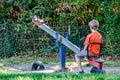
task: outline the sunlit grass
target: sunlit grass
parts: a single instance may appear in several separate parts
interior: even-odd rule
[[[16,72],[5,69],[2,67],[0,67],[0,74],[9,74],[13,73],[11,74],[15,73],[16,73]]]
[[[49,73],[26,73],[16,72],[5,69],[1,67],[0,68],[0,80],[120,80],[120,75],[118,74],[88,74],[88,73],[80,75],[80,74],[66,72],[62,73],[64,72],[51,73],[47,74]]]
[[[14,74],[16,73],[9,73],[7,74],[0,74],[0,80],[120,80],[120,75],[114,74],[84,74],[80,75],[71,73],[49,73],[51,74],[43,73],[30,73],[26,74],[28,73],[22,74],[18,73]]]
[[[48,73],[50,74],[46,73],[28,73],[16,72],[8,70],[4,68],[3,69],[3,65],[9,65],[18,64],[27,63],[31,63],[35,61],[40,61],[44,63],[44,64],[59,63],[59,59],[51,59],[51,58],[49,59],[45,58],[47,59],[41,58],[34,58],[30,57],[26,58],[17,58],[13,57],[13,58],[0,59],[0,80],[120,80],[120,74],[87,74],[89,73],[81,75],[80,75],[73,73],[66,72],[62,73],[56,72],[58,73]],[[111,67],[111,66],[114,67],[119,67],[120,64],[117,63],[120,63],[120,61],[106,61],[104,64],[104,66]],[[67,59],[69,60],[66,60],[66,64],[69,65],[76,65],[76,64],[75,60],[71,59]],[[82,64],[85,66],[89,64],[89,63],[85,61],[84,60]]]

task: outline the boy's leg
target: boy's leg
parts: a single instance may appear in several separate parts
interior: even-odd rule
[[[75,59],[79,69],[79,72],[82,72],[83,71],[81,61],[81,59],[87,55],[87,51],[82,50],[80,53],[76,54],[75,55]]]
[[[81,61],[80,59],[76,59],[76,62],[78,66],[80,72],[83,71]]]

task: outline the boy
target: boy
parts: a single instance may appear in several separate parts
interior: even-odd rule
[[[83,74],[81,73],[85,73],[84,72],[82,68],[81,59],[87,55],[87,47],[88,49],[88,53],[89,51],[88,55],[91,56],[99,56],[101,45],[99,44],[90,44],[90,46],[89,43],[93,42],[97,42],[102,43],[102,37],[100,33],[98,32],[97,31],[99,26],[99,22],[96,20],[91,20],[89,23],[89,28],[90,26],[91,33],[87,35],[86,39],[84,43],[84,51],[83,49],[80,53],[76,54],[75,53],[75,58],[78,65],[79,71],[78,73]],[[89,46],[88,48],[88,44]]]

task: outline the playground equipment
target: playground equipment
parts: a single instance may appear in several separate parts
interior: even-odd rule
[[[104,60],[101,59],[100,56],[91,56],[87,55],[86,57],[89,63],[93,65],[92,69],[89,71],[92,73],[105,73],[105,72],[102,68]],[[101,54],[102,45],[102,43],[98,42],[93,42],[91,43],[90,42],[87,48],[88,49],[91,44],[94,44],[92,45],[96,44],[99,44],[101,47],[100,48],[100,52]],[[86,38],[81,38],[80,41],[80,50],[82,46],[81,45],[82,41]],[[88,50],[87,50],[87,54],[89,54]]]
[[[33,13],[32,18],[32,22],[40,28],[49,34],[54,38],[56,39],[56,43],[59,43],[57,42],[59,41],[60,42],[70,49],[74,52],[76,53],[80,53],[80,48],[75,45],[72,43],[67,39],[62,36],[53,30],[44,23],[44,21],[36,16],[35,17]],[[98,58],[94,56],[95,57],[86,56],[87,60],[88,58],[89,63],[93,65],[93,67],[90,72],[94,73],[92,72],[97,73],[103,73],[106,71],[102,70],[102,65],[103,61],[97,61],[94,59],[98,59]],[[65,68],[65,48],[66,47],[62,46],[60,48],[60,61],[61,69],[64,70]],[[57,45],[58,45],[58,44],[55,44]]]
[[[39,62],[34,62],[32,65],[32,71],[35,70],[44,70],[45,68],[43,64]]]
[[[103,61],[100,57],[99,59],[99,56],[95,57],[97,56],[87,56],[87,58],[89,62],[89,63],[93,65],[93,67],[90,72],[93,73],[105,73],[105,72],[102,68],[104,60]],[[102,43],[96,42],[92,42],[94,43],[89,43],[88,48],[90,44],[94,44],[92,45],[97,44],[101,45],[101,49],[102,47]],[[101,53],[101,50],[100,51]]]

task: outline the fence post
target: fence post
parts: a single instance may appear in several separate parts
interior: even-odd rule
[[[69,34],[70,33],[66,32],[65,38],[68,40]]]
[[[59,45],[58,38],[58,32],[56,32],[56,47],[60,46]]]

